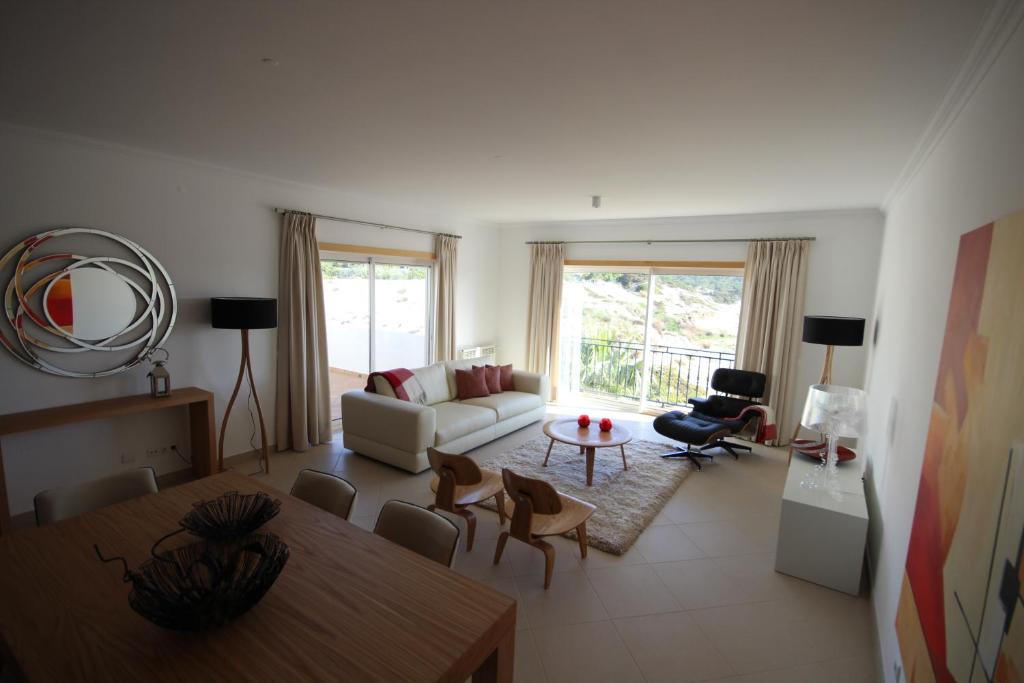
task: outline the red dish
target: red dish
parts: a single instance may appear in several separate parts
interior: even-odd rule
[[[793,450],[813,459],[821,461],[824,460],[827,454],[827,445],[822,442],[816,442],[811,440],[801,439],[797,439],[791,443]],[[840,445],[837,448],[839,462],[843,462],[851,460],[856,457],[856,453],[848,448]]]

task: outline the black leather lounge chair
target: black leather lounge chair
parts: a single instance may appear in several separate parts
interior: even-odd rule
[[[720,368],[713,373],[711,387],[721,393],[702,398],[692,398],[688,401],[693,407],[689,414],[678,411],[667,412],[654,420],[653,427],[657,433],[686,444],[686,449],[663,454],[663,458],[686,457],[700,470],[701,466],[697,458],[713,458],[712,454],[705,452],[717,448],[724,449],[738,459],[737,450],[750,451],[752,447],[727,441],[726,437],[740,432],[758,415],[752,411],[739,418],[745,407],[758,404],[765,392],[766,376],[762,373],[724,368]]]

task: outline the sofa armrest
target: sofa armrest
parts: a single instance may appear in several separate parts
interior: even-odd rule
[[[550,380],[546,374],[526,372],[527,371],[514,370],[512,376],[514,389],[521,392],[537,394],[547,403],[550,399]]]
[[[410,453],[418,453],[434,445],[436,428],[436,412],[432,407],[358,390],[344,393],[341,398],[344,431]]]

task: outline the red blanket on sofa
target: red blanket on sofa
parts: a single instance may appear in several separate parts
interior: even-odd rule
[[[404,386],[406,381],[413,377],[412,372],[405,368],[396,368],[391,370],[371,372],[368,377],[368,381],[364,391],[376,394],[375,377],[379,376],[385,378],[392,388],[396,398],[407,401],[411,401],[408,393]]]

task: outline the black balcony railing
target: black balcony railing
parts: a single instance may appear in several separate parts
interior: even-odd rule
[[[649,361],[651,368],[646,400],[661,406],[685,405],[688,398],[708,395],[711,391],[711,376],[717,368],[733,368],[736,355],[732,352],[682,348],[662,345],[650,345]],[[579,373],[580,391],[600,394],[631,401],[639,401],[642,388],[643,372],[643,343],[593,338],[581,338],[580,343]]]

